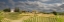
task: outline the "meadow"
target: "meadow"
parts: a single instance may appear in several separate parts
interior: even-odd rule
[[[0,15],[0,22],[64,22],[64,15],[55,15],[51,13],[52,14],[48,14],[38,13],[32,13],[28,12],[24,13],[19,12],[21,13],[17,12],[2,12],[1,10]]]

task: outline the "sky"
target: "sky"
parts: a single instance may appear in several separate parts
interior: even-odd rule
[[[30,10],[28,11],[32,10],[43,11],[50,11],[54,10],[59,11],[64,11],[64,8],[60,6],[64,6],[63,3],[64,5],[64,0],[0,0],[0,9],[2,9],[10,7],[12,9],[16,7],[18,7],[22,10]]]

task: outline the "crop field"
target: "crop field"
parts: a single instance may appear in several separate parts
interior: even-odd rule
[[[5,13],[1,12],[3,13],[0,13],[0,19],[1,21],[0,22],[64,22],[64,15],[58,15],[48,14],[44,14],[38,13],[40,14],[28,13],[15,13],[17,12],[13,13],[8,13],[10,12]]]

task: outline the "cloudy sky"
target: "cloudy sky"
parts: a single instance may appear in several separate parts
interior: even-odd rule
[[[64,0],[0,0],[0,9],[3,9],[9,7],[11,8],[18,7],[23,10],[32,10],[45,11],[50,11],[54,10],[59,11],[64,11],[63,5],[64,7],[63,3],[64,5]]]

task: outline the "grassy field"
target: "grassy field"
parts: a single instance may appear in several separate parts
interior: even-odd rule
[[[5,12],[6,13],[2,12],[0,14],[0,18],[1,22],[64,22],[64,15],[56,15],[50,14],[46,14],[38,13],[40,14],[30,13],[23,13],[13,12],[15,13]]]
[[[35,17],[31,18],[23,21],[26,22],[57,22],[56,19],[57,18],[53,18],[45,17]]]
[[[36,17],[30,18],[26,20],[23,21],[26,22],[64,22],[63,19],[64,21],[64,17],[61,16],[57,17],[46,17],[38,16],[40,17]]]

